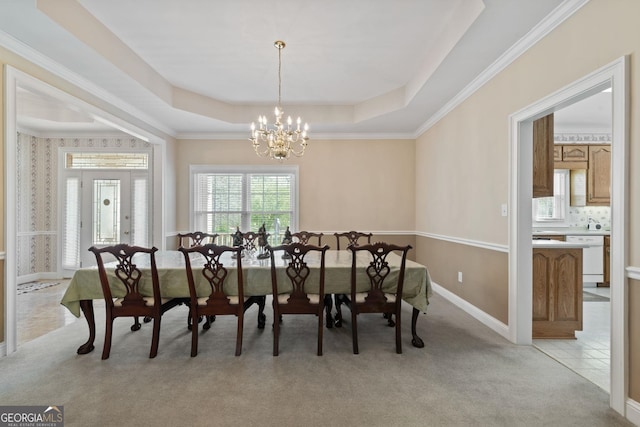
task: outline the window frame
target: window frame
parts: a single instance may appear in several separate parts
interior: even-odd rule
[[[537,214],[537,205],[536,198],[533,199],[532,204],[532,225],[535,227],[563,227],[569,225],[570,201],[571,196],[570,177],[570,170],[566,169],[554,169],[554,179],[555,181],[555,174],[560,174],[564,175],[564,187],[563,185],[564,194],[562,195],[563,217],[558,217],[543,219],[538,219]],[[554,182],[554,196],[549,197],[558,197],[555,195],[556,183]]]
[[[189,165],[189,231],[204,231],[194,229],[196,222],[195,204],[196,188],[196,175],[201,174],[241,174],[247,177],[252,174],[288,174],[293,176],[291,187],[292,200],[291,204],[292,208],[292,214],[290,226],[291,230],[297,230],[299,222],[299,167],[296,165]],[[248,201],[245,197],[247,193],[243,187],[243,215],[250,212],[249,210]],[[252,231],[256,232],[259,230],[245,230],[241,229],[242,232]],[[279,232],[284,233],[284,229]]]

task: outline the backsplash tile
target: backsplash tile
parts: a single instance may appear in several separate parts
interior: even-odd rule
[[[610,227],[611,223],[610,216],[610,206],[586,206],[584,207],[570,207],[568,217],[569,223],[569,227],[582,227],[586,228],[588,223],[588,218],[591,218],[602,225],[603,228]]]

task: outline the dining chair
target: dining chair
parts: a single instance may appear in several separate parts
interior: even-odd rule
[[[300,243],[305,244],[310,244],[311,239],[317,238],[317,244],[319,247],[322,243],[322,238],[324,234],[320,232],[321,233],[317,233],[306,231],[300,231],[291,234],[291,236],[297,239]]]
[[[340,240],[346,240],[346,246],[354,245],[356,246],[360,243],[360,239],[366,239],[367,244],[371,244],[372,233],[367,233],[355,231],[350,231],[339,233],[337,232],[333,234],[336,238],[336,249],[340,250]],[[333,307],[333,302],[330,297],[328,297],[326,303],[328,313],[327,320],[327,327],[331,328],[334,324],[337,328],[342,326],[342,317],[337,317],[334,319],[330,319],[330,314]],[[346,295],[342,294],[335,294],[333,299],[337,310],[340,309],[339,305],[346,300]]]
[[[113,320],[118,317],[134,317],[135,321],[131,331],[140,329],[139,317],[146,317],[153,320],[152,344],[149,357],[153,358],[157,355],[161,320],[163,313],[179,304],[178,299],[162,298],[161,294],[155,257],[156,247],[148,248],[120,244],[101,248],[93,247],[88,249],[95,254],[102,291],[105,300],[106,318],[105,338],[102,356],[103,360],[109,358],[112,339]],[[105,264],[105,258],[109,257],[108,261],[113,261],[110,256],[115,257],[115,268],[113,273],[108,273]],[[112,286],[115,294],[120,290],[124,293],[124,297],[113,297]],[[147,265],[147,261],[149,268],[138,267],[137,263]],[[152,296],[143,296],[148,292]]]
[[[192,333],[191,357],[195,357],[198,352],[199,318],[204,317],[206,321],[203,326],[203,330],[208,330],[216,315],[233,315],[237,316],[236,356],[241,355],[244,317],[244,292],[242,262],[242,246],[233,247],[210,244],[206,245],[179,249],[184,254],[188,286],[189,286]],[[230,274],[231,270],[224,265],[223,254],[235,254],[235,274]],[[198,281],[194,275],[192,264],[197,261],[203,266],[201,270],[202,276]],[[203,281],[206,292],[202,291],[198,293],[198,285]],[[191,254],[197,254],[201,256],[192,258]],[[228,262],[233,261],[230,256]]]
[[[347,243],[347,247],[351,245],[357,245],[360,243],[360,239],[366,239],[366,243],[369,244],[371,243],[372,233],[366,233],[354,231],[347,232],[339,233],[337,232],[333,234],[336,238],[336,249],[340,251],[340,241],[346,239]]]
[[[382,313],[389,321],[389,325],[395,325],[396,339],[396,350],[397,354],[402,354],[401,329],[401,314],[402,296],[407,254],[412,247],[410,245],[402,246],[380,242],[378,243],[359,246],[350,245],[349,249],[352,253],[351,278],[351,291],[349,296],[342,301],[351,309],[353,353],[359,354],[358,342],[357,317],[363,313]],[[389,268],[387,257],[395,251],[402,253],[400,267],[396,269]],[[337,306],[337,318],[343,318],[339,306]],[[366,262],[362,262],[363,257],[358,254],[366,254]],[[395,323],[392,322],[392,316],[395,316]]]
[[[259,235],[259,233],[258,233],[250,231],[248,232],[243,233],[243,245],[245,249],[249,252],[255,252],[257,249],[257,242]]]
[[[211,243],[215,243],[218,234],[213,234],[196,231],[197,232],[185,233],[179,233],[177,234],[179,241],[178,247],[189,247],[198,246]]]
[[[330,248],[326,245],[322,247],[295,242],[290,244],[273,247],[269,247],[271,271],[274,318],[273,328],[274,332],[273,355],[278,357],[279,347],[280,323],[277,319],[284,315],[312,314],[318,316],[318,332],[317,355],[322,356],[324,297],[325,262],[325,253]],[[279,283],[274,252],[283,251],[290,256],[284,259],[286,267],[285,271],[287,279]],[[312,253],[319,254],[319,268],[316,275],[308,266],[306,257]]]

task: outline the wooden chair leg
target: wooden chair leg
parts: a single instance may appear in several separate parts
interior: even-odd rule
[[[278,356],[279,352],[279,336],[280,322],[275,319],[279,319],[279,313],[274,310],[274,315],[273,330],[274,334],[273,351],[273,356]]]
[[[243,315],[242,313],[238,315],[237,324],[237,336],[236,349],[235,356],[240,356],[241,354],[242,349],[243,329]]]
[[[195,315],[195,309],[192,314],[191,321],[192,325],[191,330],[192,334],[191,357],[195,357],[197,355],[198,351],[198,333],[199,327],[198,316]]]
[[[150,354],[149,358],[155,358],[157,354],[159,345],[159,338],[161,322],[161,318],[159,314],[153,318],[153,327],[152,342]]]
[[[352,321],[352,333],[353,349],[353,353],[355,354],[359,354],[358,342],[357,331],[357,315],[354,310],[356,308],[352,306],[352,312],[351,310],[352,316],[351,315]]]
[[[112,334],[113,324],[114,319],[111,317],[110,313],[107,313],[107,317],[105,329],[105,336],[104,343],[103,347],[102,360],[109,359],[112,338]]]
[[[398,311],[396,315],[396,322],[395,326],[396,332],[396,350],[397,354],[402,354],[402,350],[401,329],[401,325],[400,312]]]
[[[318,356],[322,356],[323,352],[323,315],[324,310],[321,306],[321,309],[319,310],[318,321],[318,345],[317,354]]]
[[[326,327],[329,328],[333,328],[334,324],[334,320],[332,316],[333,301],[332,298],[331,294],[327,294],[324,298],[324,302],[326,315]]]

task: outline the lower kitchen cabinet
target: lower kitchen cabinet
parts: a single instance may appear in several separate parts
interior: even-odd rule
[[[582,248],[533,248],[533,325],[532,338],[575,338],[575,330],[582,330],[583,285],[582,252]]]

